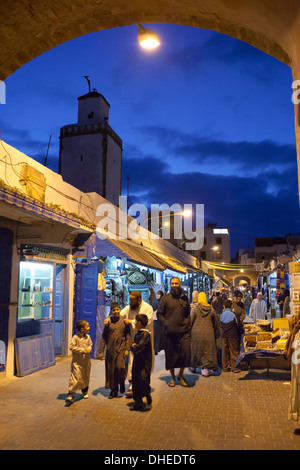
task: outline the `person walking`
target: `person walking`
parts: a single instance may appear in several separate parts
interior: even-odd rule
[[[258,291],[257,298],[252,301],[250,308],[249,316],[253,319],[253,320],[255,324],[258,319],[262,319],[264,320],[268,317],[266,317],[267,313],[267,305],[260,291],[259,293]]]
[[[197,367],[201,367],[201,374],[205,377],[209,377],[209,370],[218,371],[218,364],[216,344],[216,340],[220,336],[220,332],[217,317],[215,312],[211,305],[207,301],[206,294],[203,292],[199,294],[197,306],[192,309],[191,314],[191,371],[195,373]]]
[[[280,293],[277,300],[277,303],[279,307],[279,317],[282,318],[283,318],[283,309],[285,297],[284,292],[285,294],[285,288],[283,287],[281,288],[280,289]]]
[[[132,385],[134,404],[130,411],[138,410],[140,411],[144,409],[143,398],[146,397],[148,406],[152,404],[150,381],[151,375],[153,353],[152,355],[151,334],[146,328],[148,321],[147,315],[143,314],[137,314],[135,321],[137,333],[135,335],[133,344],[131,346],[131,352],[133,353],[132,380]]]
[[[244,306],[246,311],[246,315],[249,316],[250,308],[251,304],[253,300],[250,292],[248,292],[245,297],[244,300]]]
[[[287,315],[290,315],[290,294],[289,289],[285,289],[284,293],[283,310],[283,318],[286,318]]]
[[[231,309],[237,317],[238,323],[242,324],[246,316],[246,312],[244,304],[242,301],[243,297],[243,295],[240,290],[236,290],[234,293],[234,298],[232,302],[232,306]]]
[[[216,314],[220,315],[223,313],[223,309],[224,303],[223,299],[220,293],[221,292],[216,292],[215,296],[211,303],[211,305],[213,309]]]
[[[110,399],[118,397],[119,385],[121,394],[125,393],[125,358],[128,354],[131,344],[130,327],[120,316],[121,309],[118,303],[113,302],[110,307],[110,321],[106,326],[105,324],[99,347],[100,360],[104,360],[104,351],[106,346],[105,369],[105,387],[111,390],[109,397],[108,398]]]
[[[165,352],[165,369],[170,371],[171,379],[168,384],[171,388],[175,386],[175,368],[180,368],[178,378],[180,382],[184,387],[189,387],[183,375],[185,368],[190,366],[190,307],[187,295],[182,289],[180,279],[174,276],[171,280],[171,289],[169,293],[164,296],[160,303],[157,314],[165,330],[166,337]]]
[[[153,327],[154,339],[153,337],[155,356],[156,354],[157,356],[160,351],[164,350],[164,335],[163,328],[160,321],[157,317],[157,310],[160,302],[164,294],[163,291],[159,290],[156,295],[156,298],[152,305],[153,311]]]
[[[222,360],[223,372],[229,372],[230,370],[235,373],[240,372],[240,369],[236,368],[235,364],[239,351],[239,321],[235,315],[232,310],[232,301],[229,299],[224,302],[224,310],[220,318],[220,324],[222,339],[223,346],[222,347]]]
[[[71,405],[74,401],[76,390],[81,389],[84,399],[88,399],[88,392],[90,377],[91,362],[90,355],[92,348],[92,342],[89,333],[90,328],[88,322],[84,320],[81,320],[76,323],[77,334],[73,336],[70,346],[70,350],[72,351],[71,374],[68,394],[66,400],[66,405]]]
[[[151,335],[151,343],[154,357],[153,323],[153,309],[151,305],[146,302],[142,299],[141,292],[137,291],[131,291],[129,298],[129,305],[124,308],[119,315],[131,326],[131,339],[133,342],[134,337],[137,332],[136,327],[136,318],[135,320],[137,314],[145,314],[148,319],[147,328]],[[129,387],[126,395],[129,399],[133,396],[132,387],[132,376],[133,354],[131,350],[128,355],[127,374],[127,379],[129,382]],[[154,366],[154,358],[153,356],[152,369]]]
[[[135,318],[138,313],[147,315],[148,319],[147,329],[151,332],[151,342],[153,350],[153,354],[154,356],[153,333],[153,308],[146,302],[142,300],[141,292],[137,291],[131,291],[129,298],[129,305],[124,308],[120,313],[120,317],[124,319],[126,323],[130,325],[131,342],[133,342],[136,331],[136,322]],[[127,372],[127,379],[129,383],[129,387],[126,394],[127,398],[132,398],[133,394],[132,389],[132,371],[133,355],[131,351],[130,351],[127,357],[127,362],[126,366]],[[110,316],[104,322],[104,326],[110,322]],[[152,368],[154,365],[154,359],[153,357]]]

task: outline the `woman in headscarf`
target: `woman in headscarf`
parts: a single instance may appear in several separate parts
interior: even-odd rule
[[[198,305],[191,311],[191,371],[195,372],[197,367],[201,367],[201,372],[202,376],[207,377],[209,376],[209,370],[218,371],[218,365],[216,345],[216,340],[220,335],[218,323],[215,311],[213,309],[209,304],[205,293],[201,292],[198,297]]]

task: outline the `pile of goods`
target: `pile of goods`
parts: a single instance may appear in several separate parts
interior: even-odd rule
[[[272,324],[267,320],[259,320],[254,324],[244,324],[245,335],[244,338],[244,348],[246,352],[253,349],[275,350],[279,350],[284,351],[290,332],[288,319],[273,319]]]

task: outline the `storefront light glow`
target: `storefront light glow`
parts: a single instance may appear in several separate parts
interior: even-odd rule
[[[51,264],[39,263],[35,262],[21,261],[20,264],[20,268],[23,269],[31,269],[29,270],[36,269],[48,271],[52,266]]]

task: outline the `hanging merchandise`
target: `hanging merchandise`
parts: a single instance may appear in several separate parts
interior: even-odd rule
[[[281,265],[278,265],[276,271],[276,298],[277,300],[280,294],[281,280]]]
[[[98,285],[97,290],[102,291],[104,291],[106,288],[106,282],[104,276],[100,273],[98,273]]]

